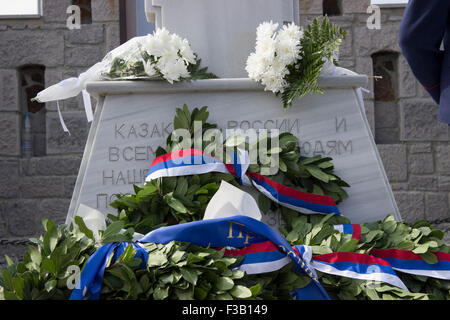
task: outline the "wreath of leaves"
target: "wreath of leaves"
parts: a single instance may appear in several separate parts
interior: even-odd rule
[[[242,272],[232,270],[242,257],[224,256],[223,251],[196,246],[180,242],[172,242],[166,245],[145,244],[149,257],[146,269],[139,269],[142,260],[135,258],[136,251],[130,245],[114,264],[109,263],[105,271],[101,299],[285,299],[292,299],[291,292],[308,284],[310,280],[307,276],[295,273],[290,264],[275,272],[257,275],[248,275]],[[372,248],[411,250],[419,255],[428,263],[433,264],[437,262],[435,251],[450,253],[450,247],[443,243],[444,233],[422,220],[410,226],[389,216],[382,221],[361,224],[361,241],[335,231],[332,225],[350,223],[346,217],[331,215],[306,215],[275,204],[261,195],[258,201],[262,212],[272,209],[278,209],[285,223],[280,231],[291,245],[310,245],[314,254],[324,254],[334,252],[353,252],[370,254]],[[134,231],[145,233],[165,225],[181,223],[202,219],[206,205],[218,189],[221,181],[225,180],[239,187],[234,176],[220,173],[210,173],[184,177],[160,178],[141,187],[135,186],[135,195],[118,195],[118,199],[111,204],[118,210],[117,216],[109,215],[108,227],[100,233],[101,243],[131,241]],[[75,218],[75,225],[56,227],[50,220],[44,220],[45,234],[38,239],[31,239],[36,246],[30,246],[21,263],[16,263],[7,257],[8,267],[0,272],[0,299],[67,299],[71,292],[66,285],[71,275],[68,266],[78,266],[81,270],[89,256],[96,250],[94,233],[86,227],[81,218]],[[397,273],[410,291],[406,291],[381,282],[357,280],[318,272],[319,280],[332,298],[346,300],[411,299],[415,300],[450,299],[450,282],[422,276]],[[302,157],[295,137],[287,133],[281,135],[278,153],[285,166],[281,165],[279,173],[271,178],[303,191],[331,195],[338,203],[347,196],[343,188],[349,186],[333,173],[332,159],[318,156],[310,158]],[[214,124],[206,123],[209,115],[206,107],[190,112],[186,105],[176,111],[174,127],[188,129],[194,137],[193,120],[203,121],[204,128],[216,128]],[[158,155],[174,150],[179,147],[178,142],[168,141],[166,148],[158,148]],[[250,167],[256,172],[262,167],[261,163]]]

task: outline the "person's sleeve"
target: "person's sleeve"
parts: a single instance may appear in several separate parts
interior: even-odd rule
[[[443,53],[440,49],[442,41],[445,35],[448,19],[450,7],[450,0],[410,0],[407,6],[400,26],[399,35],[399,43],[403,53],[415,76],[420,83],[430,94],[437,103],[439,103],[440,97],[440,83],[443,57]]]

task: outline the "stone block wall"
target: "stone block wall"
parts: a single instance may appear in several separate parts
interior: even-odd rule
[[[39,236],[44,231],[41,222],[42,218],[52,219],[56,224],[64,223],[72,194],[90,126],[87,122],[81,96],[60,102],[64,120],[71,133],[70,136],[62,130],[55,103],[46,103],[44,111],[45,121],[44,128],[46,135],[45,156],[35,157],[27,159],[21,157],[21,135],[23,124],[24,101],[20,96],[20,68],[29,65],[37,65],[45,67],[45,87],[50,86],[66,78],[76,76],[103,58],[105,54],[120,44],[119,27],[119,0],[92,0],[91,7],[92,23],[82,24],[80,29],[68,30],[66,22],[69,15],[65,12],[73,0],[44,0],[43,5],[43,16],[38,19],[0,19],[0,101],[0,266],[5,262],[4,257],[5,253],[15,260],[21,258],[26,247],[28,238]]]
[[[369,79],[368,92],[364,94],[367,116],[402,216],[407,223],[426,218],[443,230],[450,231],[449,193],[450,189],[450,139],[449,126],[438,122],[437,117],[438,107],[415,79],[398,45],[398,31],[405,7],[389,8],[381,8],[381,29],[368,29],[367,22],[370,16],[367,12],[371,0],[344,0],[335,2],[340,2],[341,14],[329,17],[331,21],[347,30],[347,38],[342,45],[340,55],[340,65],[359,73],[371,76],[383,76],[382,80]],[[306,26],[316,17],[323,16],[323,0],[300,0],[300,20],[302,25]]]

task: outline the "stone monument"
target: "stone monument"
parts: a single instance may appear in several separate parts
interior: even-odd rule
[[[339,205],[340,211],[354,223],[358,223],[382,219],[393,214],[397,220],[401,218],[365,115],[363,103],[357,90],[367,84],[367,75],[348,75],[319,77],[319,84],[326,92],[322,95],[309,95],[300,100],[295,100],[291,108],[284,112],[280,99],[246,77],[244,69],[246,57],[253,50],[257,24],[270,20],[283,22],[296,16],[293,1],[247,0],[194,0],[147,0],[147,8],[152,6],[157,26],[165,26],[170,31],[187,37],[208,67],[224,78],[172,84],[161,81],[98,81],[88,83],[87,89],[98,101],[66,222],[71,222],[81,203],[105,213],[116,213],[108,204],[114,200],[117,193],[133,193],[133,184],[143,184],[157,147],[165,144],[166,139],[173,129],[172,121],[177,107],[187,104],[190,108],[208,106],[210,113],[210,122],[217,123],[221,129],[233,128],[278,129],[283,132],[290,132],[299,138],[302,154],[309,156],[320,155],[333,157],[336,173],[352,186],[346,190],[350,196]],[[191,26],[198,21],[189,21],[190,14],[197,18],[201,12],[200,25],[212,17],[223,13],[226,18],[217,20],[214,28],[208,31],[198,30],[199,26]],[[273,226],[281,224],[279,214],[272,213],[263,217],[263,221]],[[230,46],[233,50],[222,49],[220,59],[213,44],[222,39],[216,39],[218,34],[224,35],[222,46]],[[252,21],[240,31],[236,29],[235,17],[247,17]],[[238,45],[249,42],[247,47]],[[239,11],[234,16],[232,10]]]

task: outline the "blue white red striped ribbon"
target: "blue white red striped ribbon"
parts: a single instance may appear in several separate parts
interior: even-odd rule
[[[405,290],[409,290],[400,279],[392,268],[389,263],[379,258],[364,254],[343,252],[317,255],[312,258],[312,249],[308,246],[299,245],[293,247],[299,256],[316,270],[329,274],[368,281],[378,281],[387,283]],[[236,268],[251,274],[257,274],[277,271],[292,261],[276,247],[273,243],[269,241],[250,245],[245,248],[237,250],[225,249],[225,255],[244,256],[242,263]]]
[[[273,201],[281,205],[303,213],[330,213],[341,214],[337,206],[332,198],[328,196],[317,195],[304,192],[285,186],[257,173],[247,172],[249,165],[249,159],[247,151],[240,149],[240,155],[234,154],[233,164],[226,164],[200,150],[194,149],[184,149],[175,151],[158,157],[153,161],[152,165],[147,174],[146,181],[150,181],[162,177],[179,176],[199,174],[203,174],[209,172],[215,172],[230,173],[236,176],[241,184],[250,184],[250,178],[254,187]]]
[[[315,256],[311,264],[315,269],[325,273],[351,278],[363,280],[377,281],[384,282],[408,291],[407,287],[405,285],[397,275],[389,263],[382,259],[369,255],[351,252],[338,252]]]
[[[419,275],[440,279],[450,280],[450,254],[441,252],[432,252],[436,255],[438,262],[434,264],[430,264],[423,260],[419,255],[409,251],[394,249],[372,249],[370,253],[374,256],[382,259],[388,262],[392,267],[394,269],[404,273]]]
[[[342,224],[340,225],[335,225],[333,226],[335,230],[339,231],[340,233],[352,235],[352,238],[355,239],[360,240],[361,238],[361,225],[357,224]]]
[[[430,264],[423,260],[420,256],[409,251],[394,249],[372,249],[371,255],[351,252],[341,252],[312,256],[312,249],[308,246],[299,245],[293,247],[302,259],[309,264],[316,270],[329,274],[368,281],[377,281],[384,282],[405,290],[408,290],[394,270],[405,273],[425,276],[440,279],[450,280],[450,254],[439,252],[434,253],[438,259],[437,264]],[[242,263],[237,268],[251,274],[256,274],[277,271],[292,261],[279,251],[277,247],[270,242],[261,242],[263,243],[252,244],[242,249],[236,250],[225,249],[225,255],[237,255],[244,256]]]
[[[280,269],[291,262],[293,261],[279,250],[275,244],[269,241],[250,245],[242,249],[234,250],[230,249],[226,249],[224,255],[244,256],[242,263],[236,268],[243,271],[244,271],[248,274],[258,274],[276,271]]]

